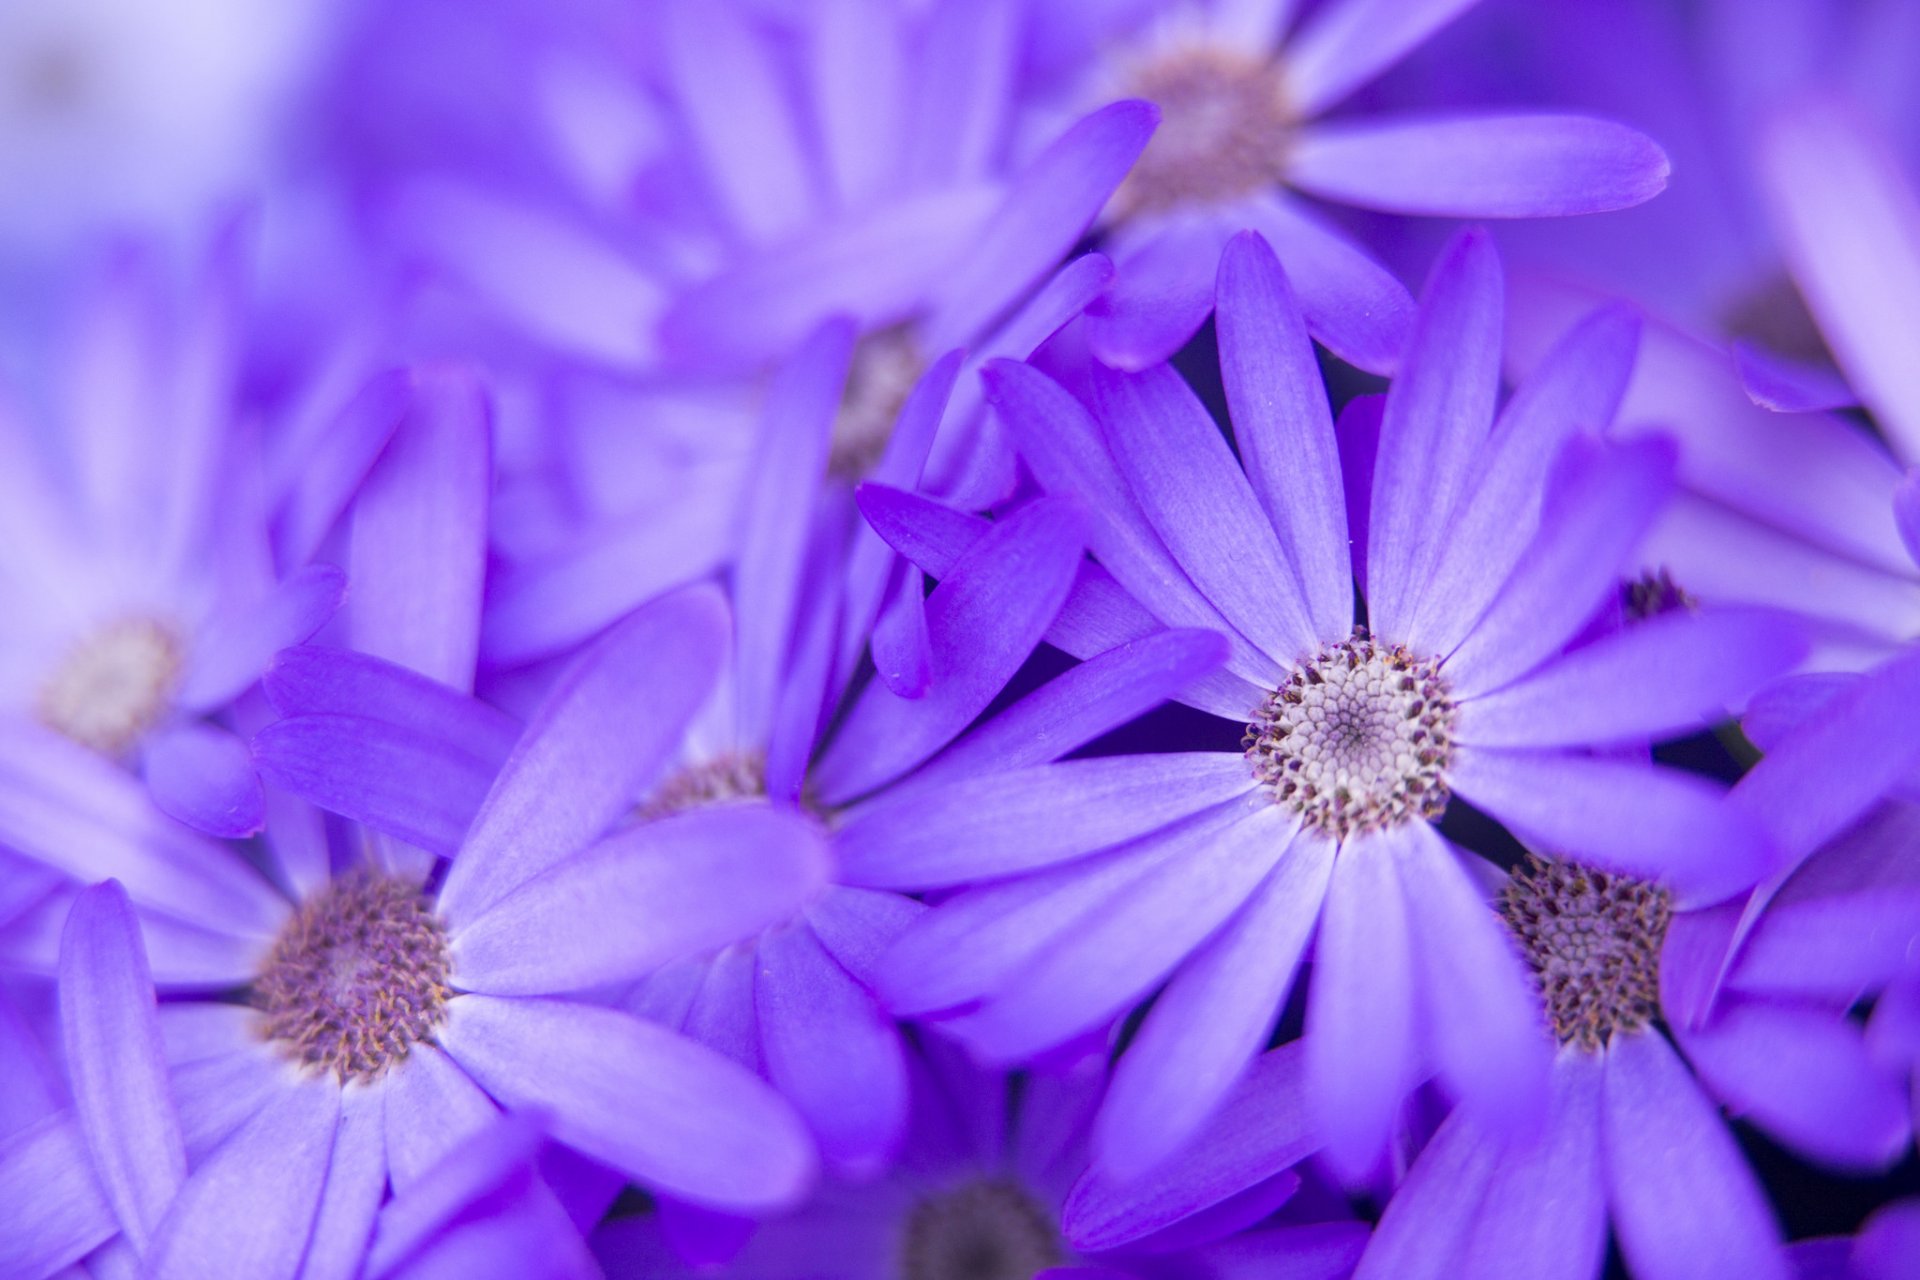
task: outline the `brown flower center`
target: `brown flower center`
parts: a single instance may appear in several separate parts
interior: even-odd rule
[[[1149,99],[1159,106],[1162,119],[1144,153],[1113,198],[1116,217],[1163,212],[1182,207],[1223,203],[1274,186],[1283,177],[1294,124],[1278,63],[1227,49],[1203,45],[1179,47],[1139,65],[1125,79],[1121,96]]]
[[[977,1180],[923,1200],[913,1209],[907,1223],[899,1273],[901,1280],[1029,1280],[1035,1273],[1066,1261],[1052,1220],[1026,1191],[1007,1179]]]
[[[830,475],[852,484],[864,479],[885,454],[901,409],[927,365],[911,326],[904,324],[878,330],[863,337],[855,348],[852,363],[832,431],[828,469]]]

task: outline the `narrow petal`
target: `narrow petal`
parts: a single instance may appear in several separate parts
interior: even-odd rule
[[[899,143],[907,90],[904,15],[879,0],[830,0],[814,13],[809,50],[815,101],[827,167],[841,204],[857,207],[884,190],[900,162]]]
[[[1282,810],[1263,804],[1249,816],[1245,802],[1231,801],[1184,825],[1174,839],[1172,856],[1104,902],[1094,916],[1062,935],[1021,972],[1020,980],[988,1001],[969,1023],[969,1040],[989,1060],[1010,1061],[1028,1057],[1121,1014],[1241,907],[1287,848],[1294,820]]]
[[[1237,445],[1253,488],[1297,571],[1316,637],[1337,638],[1352,622],[1352,573],[1338,451],[1325,387],[1303,317],[1287,277],[1271,248],[1257,233],[1243,232],[1229,242],[1219,264],[1217,324],[1221,375]]]
[[[915,699],[924,694],[931,680],[931,641],[927,629],[925,597],[927,583],[917,568],[910,567],[899,574],[899,585],[874,622],[868,647],[876,674],[896,696]]]
[[[1683,1032],[1682,1045],[1701,1078],[1728,1109],[1823,1164],[1867,1174],[1894,1164],[1912,1141],[1912,1122],[1903,1080],[1871,1062],[1859,1028],[1838,1009],[1750,999],[1723,999],[1706,1025]]]
[[[811,1142],[797,1117],[763,1082],[709,1048],[610,1010],[556,1001],[462,996],[451,1003],[442,1046],[494,1096],[511,1108],[540,1107],[552,1112],[555,1137],[657,1189],[712,1207],[764,1209],[792,1203],[806,1191],[815,1170]]]
[[[1501,926],[1492,904],[1474,888],[1443,838],[1426,823],[1414,823],[1405,830],[1408,838],[1390,845],[1412,935],[1414,963],[1420,978],[1416,994],[1422,1036],[1442,1081],[1479,1122],[1495,1132],[1515,1132],[1537,1127],[1546,1107],[1550,1061],[1549,1041],[1539,999],[1510,937]]]
[[[417,373],[406,417],[361,487],[352,518],[350,641],[356,650],[394,663],[464,692],[470,691],[478,648],[492,472],[490,409],[476,372],[456,366],[431,368]]]
[[[1893,148],[1856,110],[1840,100],[1818,98],[1790,103],[1772,121],[1762,145],[1762,176],[1788,261],[1841,366],[1908,461],[1920,460],[1920,372],[1912,358],[1911,299],[1920,295],[1920,201]]]
[[[521,726],[506,714],[447,685],[392,662],[346,649],[303,644],[277,653],[263,678],[263,689],[275,708],[285,717],[316,713],[357,715],[441,736],[495,773],[511,751]]]
[[[767,393],[742,506],[743,522],[733,571],[740,740],[757,743],[767,740],[792,640],[815,494],[825,472],[828,446],[852,354],[854,335],[852,323],[839,319],[822,324],[776,372]]]
[[[0,1232],[0,1275],[29,1277],[55,1276],[115,1235],[120,1226],[94,1175],[86,1140],[72,1113],[56,1112],[0,1140],[0,1202],[16,1208],[9,1216],[7,1231]]]
[[[1595,213],[1627,208],[1652,198],[1665,188],[1671,165],[1661,148],[1640,132],[1609,120],[1582,116],[1533,114],[1403,118],[1375,117],[1351,124],[1323,124],[1304,129],[1289,159],[1288,182],[1323,199],[1395,213],[1462,218],[1533,218]]]
[[[817,940],[854,979],[870,989],[877,989],[882,954],[928,909],[922,902],[899,895],[835,885],[818,896],[806,909],[805,916]]]
[[[1063,1232],[1075,1248],[1089,1253],[1115,1248],[1162,1230],[1286,1171],[1318,1148],[1318,1134],[1310,1110],[1300,1047],[1295,1043],[1264,1053],[1246,1072],[1185,1152],[1142,1178],[1122,1184],[1103,1180],[1095,1170],[1083,1175],[1070,1192],[1062,1214]]]
[[[322,1196],[339,1121],[342,1094],[336,1082],[324,1081],[287,1082],[267,1105],[200,1165],[173,1201],[148,1258],[148,1274],[156,1280],[198,1280],[209,1275],[237,1274],[269,1280],[292,1280],[299,1272]]]
[[[827,881],[829,862],[824,835],[813,820],[781,809],[754,804],[688,811],[623,831],[527,880],[472,916],[453,915],[452,955],[454,980],[462,989],[508,995],[568,991],[634,978],[674,960],[726,946],[788,917]]]
[[[304,641],[334,614],[345,594],[345,575],[332,565],[312,565],[291,576],[264,600],[250,601],[245,608],[222,614],[196,641],[178,698],[182,705],[198,711],[217,707],[233,699],[259,679],[275,651]]]
[[[669,5],[664,15],[666,70],[706,176],[733,222],[751,240],[767,242],[795,226],[811,211],[816,199],[805,148],[795,130],[800,114],[783,85],[772,51],[742,13],[686,2]]]
[[[1500,1144],[1458,1108],[1442,1122],[1388,1202],[1353,1280],[1448,1280],[1460,1274],[1474,1219],[1487,1207],[1488,1190],[1498,1170],[1502,1153]],[[1532,1195],[1523,1202],[1532,1205]]]
[[[446,1158],[437,1161],[405,1188],[397,1188],[395,1197],[380,1214],[376,1232],[366,1253],[366,1273],[370,1278],[388,1274],[473,1209],[494,1201],[497,1195],[532,1174],[545,1138],[540,1123],[526,1115],[498,1115],[449,1145]]]
[[[1018,769],[1056,759],[1182,694],[1199,678],[1214,673],[1225,659],[1228,645],[1217,632],[1168,628],[1096,654],[1003,711],[956,743],[915,775],[916,784],[938,778],[956,779],[969,773]]]
[[[1298,111],[1313,114],[1331,106],[1405,57],[1441,28],[1472,6],[1475,0],[1350,0],[1321,8],[1290,41],[1284,53],[1289,91]]]
[[[1780,1245],[1780,1234],[1758,1180],[1734,1141],[1675,1053],[1657,1033],[1644,1032],[1617,1037],[1608,1048],[1602,1111],[1602,1129],[1615,1236],[1632,1274],[1651,1280],[1785,1280],[1789,1274]]]
[[[1121,370],[1140,371],[1171,358],[1200,329],[1213,305],[1212,286],[1213,269],[1229,228],[1215,217],[1184,220],[1159,229],[1141,246],[1119,260],[1114,283],[1087,312],[1086,329],[1089,346],[1101,362]]]
[[[384,1089],[349,1087],[343,1091],[341,1112],[325,1183],[299,1280],[358,1280],[388,1178],[383,1119]]]
[[[359,716],[319,714],[297,716],[268,725],[253,739],[253,761],[266,779],[318,806],[443,857],[456,852],[494,778],[486,766],[441,737]]]
[[[1491,691],[1532,670],[1567,643],[1616,586],[1634,550],[1671,490],[1675,450],[1662,439],[1617,446],[1572,443],[1565,464],[1569,473],[1555,489],[1539,533],[1488,610],[1444,667],[1458,694],[1467,698]]]
[[[1735,363],[1744,389],[1756,404],[1776,412],[1806,413],[1858,407],[1860,397],[1836,372],[1823,365],[1810,365],[1783,358],[1747,342],[1735,341],[1732,346]]]
[[[822,947],[810,929],[803,926],[772,931],[760,944],[755,1003],[769,1080],[798,1108],[818,1139],[823,1158],[845,1176],[868,1176],[887,1166],[906,1131],[908,1099],[907,1069],[900,1034],[873,999]]]
[[[1789,614],[1731,608],[1658,616],[1576,649],[1526,678],[1462,707],[1459,740],[1479,746],[1566,746],[1655,740],[1689,731],[1725,718],[1765,681],[1785,673],[1806,655],[1805,627]]]
[[[831,805],[845,802],[899,776],[947,744],[990,703],[1039,641],[1063,603],[1082,553],[1085,519],[1073,503],[1042,498],[1001,521],[963,556],[927,600],[931,677],[928,693],[917,699],[902,699],[880,684],[871,685],[841,725],[814,774],[820,796]]]
[[[499,1117],[498,1108],[450,1057],[434,1044],[417,1045],[386,1082],[383,1122],[385,1134],[385,1160],[396,1196],[405,1193],[413,1184],[429,1174],[456,1145],[489,1126]]]
[[[1332,868],[1334,846],[1322,839],[1297,835],[1277,866],[1239,913],[1179,970],[1154,1003],[1138,1035],[1120,1059],[1094,1131],[1095,1167],[1116,1182],[1130,1182],[1182,1148],[1213,1114],[1266,1042],[1317,920]]]
[[[1385,376],[1397,369],[1414,327],[1416,308],[1411,294],[1392,273],[1345,233],[1293,201],[1277,198],[1255,201],[1243,211],[1247,222],[1266,237],[1288,272],[1312,336],[1333,353],[1364,370]]]
[[[1636,311],[1622,304],[1600,309],[1570,329],[1518,387],[1496,421],[1489,446],[1481,458],[1450,537],[1441,550],[1422,604],[1422,632],[1436,652],[1452,652],[1482,615],[1536,533],[1553,463],[1574,433],[1599,433],[1613,421],[1634,372],[1641,325]]]
[[[1238,632],[1283,665],[1314,652],[1324,640],[1309,617],[1303,584],[1227,443],[1191,389],[1170,366],[1161,365],[1135,376],[1097,370],[1092,381],[1103,427],[1123,475],[1157,533],[1184,572]]]
[[[1118,844],[1253,790],[1254,783],[1243,758],[1231,753],[1194,752],[1165,755],[1104,757],[959,778],[943,785],[905,787],[852,810],[834,842],[844,881],[873,888],[924,889],[961,885],[1033,870]]]
[[[1405,836],[1385,833],[1345,844],[1338,855],[1319,928],[1304,1045],[1308,1090],[1327,1143],[1327,1157],[1343,1175],[1356,1177],[1370,1167],[1383,1149],[1401,1099],[1414,1083],[1414,980],[1409,921],[1393,865],[1396,853],[1388,844]]]
[[[156,804],[166,813],[189,826],[212,835],[237,839],[257,833],[265,824],[265,798],[246,744],[228,730],[197,722],[187,722],[156,731],[143,746],[144,773]]]
[[[969,344],[1014,301],[1057,265],[1086,230],[1145,147],[1159,117],[1152,104],[1131,100],[1112,103],[1080,119],[1011,180],[1005,199],[986,223],[986,231],[942,282],[932,299],[925,337],[935,351]]]
[[[1773,852],[1757,822],[1740,812],[1715,785],[1695,776],[1631,761],[1548,753],[1475,749],[1457,751],[1449,778],[1454,790],[1529,841],[1596,865],[1671,885],[1682,908],[1712,904],[1753,885],[1766,871]]]
[[[110,880],[84,891],[71,907],[61,945],[59,975],[61,1029],[75,1111],[87,1139],[96,1179],[135,1250],[143,1253],[186,1174],[186,1155],[167,1077],[152,981],[133,910],[121,885]]]
[[[909,178],[942,180],[977,176],[995,162],[1001,145],[1021,49],[1022,9],[1010,0],[941,0],[930,7],[924,30],[921,60],[912,84],[914,116],[907,135],[916,141],[903,160]]]
[[[605,635],[565,671],[536,712],[486,798],[442,890],[441,903],[450,918],[470,918],[508,890],[596,838],[640,793],[677,747],[686,723],[704,700],[725,658],[727,626],[725,604],[716,590],[703,587],[680,591],[643,608]]]
[[[1490,432],[1499,382],[1502,341],[1502,273],[1490,236],[1483,231],[1468,231],[1455,238],[1432,272],[1402,370],[1387,394],[1374,480],[1369,524],[1367,601],[1371,628],[1388,639],[1414,641],[1421,599],[1456,507],[1460,504],[1475,456]]]

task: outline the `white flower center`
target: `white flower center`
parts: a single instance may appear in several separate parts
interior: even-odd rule
[[[149,617],[131,617],[114,623],[84,639],[67,656],[41,690],[36,710],[41,722],[70,739],[106,754],[121,755],[164,716],[182,674],[184,656],[179,637],[169,626]]]
[[[1175,49],[1138,66],[1124,80],[1123,95],[1155,101],[1162,119],[1142,157],[1114,196],[1114,212],[1119,217],[1229,201],[1274,186],[1283,176],[1294,123],[1278,64],[1215,46],[1193,45]]]

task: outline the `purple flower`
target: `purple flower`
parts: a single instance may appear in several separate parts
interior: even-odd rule
[[[1106,210],[1111,252],[1120,267],[1117,284],[1090,317],[1089,339],[1103,360],[1133,370],[1167,358],[1199,327],[1210,307],[1213,271],[1221,245],[1237,230],[1250,226],[1266,236],[1286,265],[1312,334],[1341,357],[1377,373],[1395,368],[1411,330],[1413,306],[1403,287],[1362,248],[1293,197],[1293,193],[1394,213],[1472,218],[1557,216],[1622,208],[1648,200],[1665,186],[1668,161],[1654,143],[1625,126],[1587,117],[1558,115],[1415,115],[1337,122],[1322,117],[1407,55],[1474,0],[1346,0],[1321,6],[1290,30],[1291,3],[1192,0],[1140,22],[1141,11],[1116,11],[1141,29],[1130,34],[1094,27],[1082,99],[1143,98],[1161,107],[1162,126]],[[1114,19],[1089,11],[1087,22],[1111,26]]]
[[[1456,792],[1529,838],[1614,869],[1671,880],[1688,904],[1720,901],[1764,873],[1762,834],[1700,780],[1591,751],[1700,725],[1797,658],[1802,641],[1785,618],[1748,613],[1678,614],[1567,649],[1615,591],[1622,568],[1668,492],[1670,454],[1653,443],[1605,450],[1575,436],[1579,424],[1605,422],[1631,365],[1634,327],[1615,313],[1597,316],[1495,417],[1500,328],[1498,266],[1485,236],[1466,235],[1437,268],[1403,374],[1381,406],[1363,401],[1342,419],[1348,441],[1377,430],[1379,449],[1352,447],[1350,467],[1373,464],[1371,502],[1346,503],[1336,440],[1303,325],[1272,254],[1252,235],[1234,240],[1220,267],[1221,364],[1246,473],[1182,381],[1165,367],[1137,375],[1091,370],[1098,421],[1059,386],[1027,366],[992,366],[993,397],[1044,485],[1085,497],[1097,515],[1089,547],[1138,604],[1102,603],[1109,632],[1166,622],[1214,627],[1229,638],[1228,670],[1180,695],[1194,705],[1248,723],[1244,752],[1082,760],[957,785],[918,798],[919,838],[892,851],[891,882],[907,888],[1001,881],[962,892],[911,931],[889,959],[888,988],[901,1012],[935,1015],[993,1060],[1014,1060],[1109,1021],[1172,975],[1120,1065],[1097,1137],[1098,1162],[1119,1176],[1151,1168],[1200,1125],[1264,1039],[1309,938],[1318,929],[1307,1035],[1310,1087],[1335,1160],[1355,1173],[1380,1149],[1400,1097],[1429,1070],[1482,1114],[1523,1113],[1544,1087],[1545,1056],[1520,968],[1455,850],[1430,825]],[[1347,548],[1351,510],[1370,627],[1356,631]]]
[[[12,620],[0,670],[0,786],[30,805],[29,795],[64,786],[61,774],[97,772],[91,757],[135,769],[166,813],[211,834],[240,836],[260,829],[265,803],[242,742],[222,721],[278,648],[305,639],[326,621],[342,598],[342,574],[326,564],[278,575],[256,486],[237,461],[247,453],[234,391],[239,296],[235,245],[223,243],[203,281],[178,314],[170,314],[152,264],[129,252],[113,261],[85,299],[48,394],[61,457],[45,458],[22,403],[0,404],[0,539],[16,551],[0,574],[0,596]]]

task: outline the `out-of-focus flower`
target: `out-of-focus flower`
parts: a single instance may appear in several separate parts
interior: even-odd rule
[[[1796,659],[1802,641],[1784,616],[1680,614],[1567,649],[1605,602],[1667,491],[1670,453],[1655,445],[1602,449],[1576,433],[1608,418],[1632,362],[1634,326],[1606,313],[1593,320],[1495,417],[1500,337],[1500,268],[1485,237],[1465,235],[1437,267],[1403,374],[1386,397],[1346,414],[1348,437],[1370,431],[1346,478],[1302,321],[1271,252],[1253,235],[1234,240],[1220,266],[1221,367],[1246,472],[1174,372],[1091,372],[1099,420],[1031,367],[994,366],[994,398],[1042,482],[1093,507],[1092,551],[1152,617],[1218,629],[1230,639],[1227,674],[1181,699],[1248,724],[1244,751],[1077,761],[960,785],[920,809],[969,819],[923,823],[943,857],[931,875],[910,845],[898,853],[897,885],[932,887],[1016,877],[960,893],[902,939],[886,977],[899,1010],[934,1015],[993,1059],[1017,1059],[1108,1021],[1173,973],[1119,1067],[1098,1135],[1098,1160],[1119,1175],[1147,1168],[1185,1141],[1260,1045],[1318,922],[1308,1025],[1310,1080],[1334,1158],[1355,1174],[1380,1150],[1400,1097],[1431,1069],[1481,1113],[1522,1113],[1543,1093],[1545,1060],[1518,963],[1435,820],[1456,792],[1527,836],[1610,868],[1672,881],[1688,904],[1717,902],[1761,877],[1766,850],[1759,831],[1699,779],[1587,750],[1700,726]],[[1348,520],[1366,594],[1367,630],[1355,630]]]
[[[240,287],[230,242],[185,307],[170,312],[149,260],[130,253],[114,261],[82,308],[77,331],[46,394],[50,430],[39,431],[27,396],[0,404],[0,538],[10,550],[0,570],[0,597],[11,620],[0,656],[0,786],[17,798],[0,822],[0,837],[21,845],[35,794],[81,784],[62,775],[94,769],[75,749],[137,769],[161,808],[182,821],[218,836],[249,835],[264,821],[264,801],[244,745],[223,723],[232,704],[254,686],[275,649],[303,640],[327,620],[342,598],[343,575],[325,564],[278,573],[268,526],[274,514],[255,466],[260,445],[235,404]]]
[[[1395,368],[1412,326],[1413,302],[1399,282],[1354,240],[1292,197],[1296,194],[1395,213],[1470,218],[1559,216],[1625,208],[1649,199],[1665,186],[1668,164],[1659,147],[1635,131],[1609,121],[1570,115],[1425,114],[1338,120],[1321,118],[1409,53],[1475,1],[1346,0],[1323,5],[1290,31],[1294,5],[1270,0],[1192,0],[1147,17],[1137,8],[1088,5],[1090,59],[1076,101],[1143,98],[1161,107],[1162,125],[1105,212],[1111,252],[1120,268],[1116,284],[1090,317],[1089,337],[1098,355],[1117,366],[1137,369],[1167,358],[1199,328],[1211,304],[1214,267],[1225,239],[1242,228],[1258,229],[1274,246],[1294,283],[1310,332],[1336,354],[1382,374]],[[1115,30],[1115,16],[1135,31]]]

